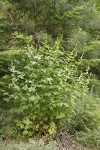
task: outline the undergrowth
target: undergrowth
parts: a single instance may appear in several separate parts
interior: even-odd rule
[[[63,49],[60,45],[59,39],[52,48],[46,41],[44,45],[37,50],[31,49],[31,47],[23,52],[21,60],[17,60],[13,61],[10,67],[11,76],[7,79],[5,77],[5,83],[7,83],[6,89],[2,90],[4,97],[2,102],[7,108],[3,110],[5,116],[3,117],[4,125],[2,121],[2,131],[6,124],[11,126],[17,132],[17,136],[27,137],[31,137],[35,134],[38,133],[42,135],[47,134],[54,135],[59,127],[63,125],[65,119],[69,119],[70,115],[73,110],[75,103],[79,101],[86,92],[88,88],[87,86],[88,80],[86,79],[88,72],[84,73],[78,73],[78,63],[75,59],[74,53],[73,52],[67,55],[66,56]]]
[[[83,142],[86,146],[95,147],[100,147],[100,136],[99,132],[100,122],[100,109],[100,98],[95,96],[89,92],[88,88],[89,80],[88,70],[84,73],[78,70],[79,66],[78,65],[81,59],[76,61],[74,52],[66,55],[63,49],[60,45],[60,41],[56,41],[55,46],[50,46],[46,41],[44,44],[38,51],[28,46],[27,49],[21,53],[21,59],[15,59],[11,64],[9,68],[9,75],[3,77],[4,86],[1,91],[3,96],[1,100],[2,107],[1,108],[1,115],[0,134],[3,139],[9,138],[22,139],[28,139],[33,137],[36,135],[42,136],[49,135],[55,136],[59,128],[61,129],[63,125],[65,125],[65,129],[69,130],[72,134],[76,134],[79,141]],[[43,143],[42,144],[43,148],[47,148]],[[35,146],[34,142],[29,146]],[[14,147],[19,146],[15,144]],[[21,144],[18,148],[20,149]],[[26,143],[26,148],[28,146]]]
[[[10,143],[6,145],[4,142],[0,141],[0,150],[57,150],[56,143],[57,142],[52,141],[47,144],[45,144],[42,140],[36,141],[32,140],[28,140],[30,141],[26,143],[21,142],[17,144],[18,143],[12,142],[10,142]]]

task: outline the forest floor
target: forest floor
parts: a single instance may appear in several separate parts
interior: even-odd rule
[[[58,134],[56,138],[57,144],[57,150],[97,150],[93,148],[92,149],[88,148],[87,148],[76,141],[75,138],[66,132],[61,132],[59,133]]]
[[[67,132],[59,131],[56,136],[55,140],[56,142],[56,146],[58,146],[54,149],[59,150],[98,150],[94,148],[91,149],[84,146],[78,142],[76,141],[75,137],[71,135]],[[13,150],[13,148],[16,150],[17,150],[17,149],[13,147],[13,146],[12,140],[8,139],[7,138],[4,142],[5,144],[6,145],[2,148],[0,150]],[[26,145],[26,148],[24,144],[23,143],[24,148],[19,148],[20,147],[20,143],[16,145],[18,146],[18,147],[17,146],[18,150],[23,150],[21,149],[26,150],[28,150],[27,147]],[[29,149],[30,150],[34,150],[37,148],[33,147]],[[9,148],[9,146],[8,147],[7,149],[7,145],[11,145],[12,145],[12,148]],[[47,143],[50,141],[47,141],[49,140],[45,141]],[[47,148],[46,150],[48,150]],[[38,145],[38,142],[37,143]]]

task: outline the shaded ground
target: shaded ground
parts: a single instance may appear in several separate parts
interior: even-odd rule
[[[40,139],[41,140],[35,140],[37,141],[31,139],[27,142],[14,143],[12,140],[8,139],[7,139],[1,143],[0,144],[0,150],[97,150],[95,149],[90,149],[83,146],[75,140],[74,136],[71,135],[66,132],[59,131],[56,136],[56,137],[55,141],[49,140],[51,139],[46,138],[47,142],[45,140],[45,142]],[[52,142],[49,142],[50,141]]]

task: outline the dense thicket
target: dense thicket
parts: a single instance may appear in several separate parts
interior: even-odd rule
[[[83,55],[84,61],[82,65],[83,70],[90,66],[90,72],[92,72],[92,77],[91,82],[92,88],[94,85],[94,92],[97,92],[99,95],[100,83],[99,81],[100,77],[100,69],[99,71],[100,63],[100,8],[99,1],[89,0],[62,0],[64,1],[56,0],[58,1],[51,0],[45,1],[47,0],[29,0],[31,1],[21,0],[7,0],[3,1],[1,0],[0,4],[1,10],[0,26],[1,30],[0,38],[1,44],[0,43],[1,50],[16,49],[23,47],[28,43],[33,45],[34,47],[38,48],[39,44],[40,46],[44,40],[44,39],[48,39],[50,43],[54,43],[55,38],[61,35],[63,36],[63,40],[62,44],[65,49],[66,52],[71,51],[74,49],[78,52],[78,57]]]
[[[99,106],[100,108],[99,97],[95,96],[100,94],[100,0],[23,0],[0,0],[0,86],[1,94],[0,92],[1,104],[1,121],[4,115],[5,116],[1,126],[3,127],[0,131],[2,136],[8,136],[15,135],[15,131],[25,136],[31,136],[35,133],[55,133],[59,126],[66,122],[68,130],[76,132],[77,130],[80,136],[89,139],[88,135],[91,134],[90,146],[93,140],[99,142],[93,142],[98,145],[100,144],[97,133],[100,129]],[[62,37],[60,45],[55,42],[58,37]],[[12,129],[11,133],[8,133],[9,127],[10,129],[12,124]],[[45,120],[47,113],[52,114]],[[15,117],[17,118],[11,124],[11,120]],[[87,88],[87,77],[89,78],[89,83]],[[87,144],[84,138],[79,138]],[[87,69],[89,74],[88,76],[85,75]],[[44,107],[45,101],[46,103],[46,107]],[[7,128],[5,128],[6,124],[8,124]],[[29,100],[31,103],[27,104]],[[39,112],[40,116],[37,117]],[[34,121],[34,127],[32,126]],[[38,84],[39,81],[40,88]],[[48,44],[45,42],[48,41]]]

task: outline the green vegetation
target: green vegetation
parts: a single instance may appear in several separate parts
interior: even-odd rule
[[[16,60],[12,65],[10,69],[11,73],[11,77],[9,77],[8,86],[6,90],[5,89],[3,93],[5,97],[3,100],[6,104],[4,105],[8,106],[7,110],[12,122],[20,134],[22,132],[24,136],[33,136],[34,132],[37,131],[51,134],[55,134],[58,127],[62,124],[64,119],[69,117],[69,115],[73,109],[73,107],[78,100],[84,95],[87,89],[87,81],[84,77],[86,75],[81,73],[78,77],[78,70],[77,72],[78,65],[74,58],[73,54],[70,54],[64,58],[63,53],[60,48],[58,40],[53,47],[49,47],[45,42],[44,46],[39,49],[38,52],[34,50],[34,51],[30,50],[23,53],[21,57],[21,61]]]
[[[17,143],[12,142],[6,146],[1,140],[0,143],[0,149],[3,150],[9,150],[7,149],[11,150],[15,150],[13,149],[18,150],[22,150],[24,147],[24,150],[56,150],[56,142],[52,142],[52,140],[49,144],[45,145],[45,143],[41,140],[37,141],[31,140],[27,143],[22,143],[22,142],[19,144],[15,144]]]
[[[31,138],[35,136],[41,138],[47,135],[54,138],[59,130],[66,130],[75,135],[78,140],[88,147],[92,147],[99,149],[100,145],[100,78],[100,4],[99,0],[50,0],[0,0],[0,74],[0,135],[2,139],[14,139],[21,140]],[[43,144],[44,149],[47,147]],[[36,143],[32,145],[34,147]]]
[[[98,150],[100,149],[100,128],[99,130],[95,130],[95,128],[93,131],[89,131],[85,133],[83,132],[82,131],[77,133],[77,139],[86,146],[88,147],[95,148]]]
[[[68,130],[72,132],[72,134],[75,134],[78,141],[79,141],[83,144],[88,147],[95,148],[99,149],[100,145],[100,98],[90,93],[87,93],[87,95],[83,96],[82,99],[77,102],[73,109],[74,112],[70,118],[69,124],[68,121],[65,125],[67,124],[67,126],[65,126],[65,129],[70,129]]]

